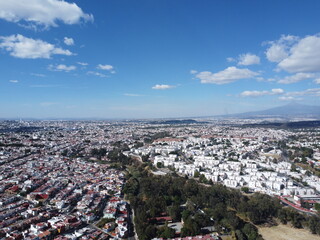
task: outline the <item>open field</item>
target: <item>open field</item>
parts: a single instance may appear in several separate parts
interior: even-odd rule
[[[320,236],[311,234],[308,230],[303,229],[299,229],[293,228],[287,225],[279,224],[278,226],[270,227],[258,227],[259,231],[259,232],[263,237],[266,240],[320,240]]]

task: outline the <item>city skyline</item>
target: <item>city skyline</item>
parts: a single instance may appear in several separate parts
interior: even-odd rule
[[[320,105],[320,37],[317,25],[320,21],[318,11],[320,4],[317,0],[304,3],[297,1],[254,1],[171,1],[167,0],[145,1],[88,1],[28,0],[0,1],[0,52],[1,56],[0,107],[0,118],[149,118],[206,116],[266,109],[287,104],[292,101],[312,105]]]

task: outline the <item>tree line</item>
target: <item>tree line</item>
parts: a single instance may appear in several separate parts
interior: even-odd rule
[[[306,216],[292,209],[283,206],[278,199],[264,194],[256,193],[250,196],[243,195],[239,190],[231,189],[219,184],[215,184],[210,186],[202,184],[193,179],[187,179],[174,175],[156,176],[149,172],[147,164],[128,166],[127,182],[124,188],[124,192],[132,207],[135,213],[135,221],[136,231],[140,240],[145,240],[157,237],[168,238],[177,237],[172,229],[166,225],[159,227],[153,219],[165,214],[171,217],[174,222],[183,221],[183,226],[181,230],[180,237],[193,236],[204,233],[204,227],[213,226],[218,232],[231,234],[241,240],[259,240],[263,239],[259,234],[255,225],[269,223],[274,224],[274,219],[278,219],[284,224],[290,223],[294,228],[309,228],[312,233],[316,234],[320,234],[320,222],[318,216]]]

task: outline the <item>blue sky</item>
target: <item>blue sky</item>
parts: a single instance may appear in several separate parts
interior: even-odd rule
[[[72,1],[50,0],[0,0],[0,118],[66,118],[98,117],[105,118],[152,118],[206,116],[265,109],[286,104],[292,101],[312,105],[319,105],[320,87],[320,0],[297,1],[201,0],[76,0]]]

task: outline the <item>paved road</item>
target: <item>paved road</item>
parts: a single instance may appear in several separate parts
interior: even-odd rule
[[[139,240],[138,236],[135,230],[136,229],[134,221],[134,211],[131,207],[131,204],[130,206],[132,214],[129,215],[129,224],[132,223],[133,228],[129,230],[134,231],[135,235],[131,237],[128,238],[128,240]],[[129,232],[129,235],[133,234],[131,233],[133,232]],[[130,204],[129,200],[128,203]]]
[[[312,215],[317,215],[317,213],[311,210],[306,209],[294,204],[287,200],[282,197],[279,196],[278,198],[284,203],[289,206],[301,212],[306,213]]]

